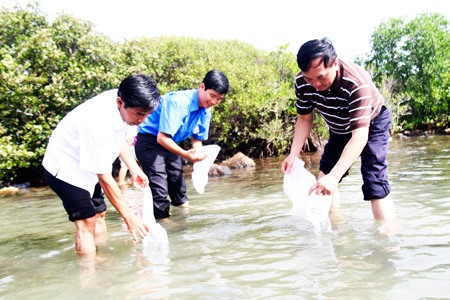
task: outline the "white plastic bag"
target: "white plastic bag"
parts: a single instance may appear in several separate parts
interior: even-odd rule
[[[205,187],[208,181],[208,173],[218,154],[221,148],[217,145],[208,145],[200,148],[197,151],[200,155],[206,153],[207,153],[207,156],[204,160],[194,163],[193,168],[192,178],[194,187],[199,194],[204,194]]]
[[[284,176],[284,181],[283,185],[285,194],[289,197],[293,204],[289,214],[298,215],[314,224],[314,230],[316,234],[323,232],[331,232],[331,224],[328,216],[332,199],[331,195],[316,195],[314,191],[311,195],[308,195],[309,190],[317,181],[313,174],[312,174],[304,168],[304,162],[297,157],[289,173]]]
[[[156,223],[153,212],[153,200],[151,190],[147,185],[144,192],[143,219],[149,226],[149,231],[146,237],[142,240],[144,245],[143,254],[151,263],[156,264],[166,264],[170,262],[170,260],[168,257],[170,251],[169,246],[168,236],[166,231],[160,224]]]

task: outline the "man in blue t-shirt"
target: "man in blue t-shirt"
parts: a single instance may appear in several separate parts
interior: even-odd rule
[[[203,160],[207,155],[200,155],[195,151],[202,146],[202,141],[208,138],[209,128],[211,117],[211,107],[220,103],[229,90],[229,83],[227,77],[222,73],[216,70],[212,70],[207,73],[198,89],[172,92],[163,96],[159,107],[152,113],[145,120],[138,128],[137,140],[135,146],[136,155],[143,170],[149,179],[149,185],[153,194],[154,214],[156,220],[169,217],[170,205],[188,207],[189,205],[186,193],[186,186],[183,175],[183,166],[181,157],[188,159],[194,163]],[[192,150],[184,150],[177,143],[191,137]],[[167,200],[169,195],[171,200]]]

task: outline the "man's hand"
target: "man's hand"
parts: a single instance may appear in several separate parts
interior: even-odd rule
[[[126,139],[126,143],[129,143],[127,144],[132,145],[134,142],[135,137],[131,137]]]
[[[310,195],[315,191],[316,195],[330,195],[335,191],[338,186],[338,185],[340,178],[331,173],[328,174],[323,176],[310,188],[308,195]]]
[[[128,228],[134,239],[137,241],[137,233],[142,239],[146,236],[149,229],[148,225],[143,222],[140,218],[135,215],[130,211],[126,202],[123,198],[122,194],[117,184],[110,173],[106,174],[98,174],[99,182],[101,187],[111,203],[121,215],[126,223]],[[141,178],[140,182],[145,179],[146,184],[148,184],[148,179],[141,171],[136,174],[134,176]],[[139,173],[143,174],[144,178],[139,174]]]
[[[132,213],[131,214],[125,217],[124,218],[125,223],[126,222],[128,229],[132,235],[135,241],[138,241],[137,235],[139,235],[143,240],[149,231],[149,226],[141,219]]]
[[[287,156],[287,157],[283,162],[281,168],[282,173],[287,174],[289,174],[291,168],[295,161],[295,157],[297,156],[290,154],[292,155]]]
[[[202,144],[200,140],[194,139],[192,144],[193,148],[187,151],[183,149],[177,144],[176,144],[168,134],[162,132],[158,132],[157,142],[169,151],[173,153],[177,154],[195,163],[202,160],[206,158],[207,154],[201,155],[196,151],[200,148]]]
[[[131,177],[132,182],[135,188],[143,192],[146,187],[147,187],[149,183],[148,178],[145,174],[141,169],[137,169],[133,175]]]
[[[187,151],[186,152],[184,157],[188,159],[194,163],[204,160],[207,156],[207,153],[201,154],[196,150],[198,149],[191,149]]]
[[[295,161],[295,157],[297,157],[300,153],[305,144],[305,142],[310,134],[313,122],[313,112],[306,115],[299,115],[296,123],[293,142],[292,141],[291,150],[289,156],[284,160],[281,167],[281,171],[285,174],[289,173],[291,168]]]
[[[369,127],[362,127],[352,131],[352,136],[346,146],[345,146],[340,158],[329,174],[325,175],[321,172],[319,176],[318,182],[310,188],[309,195],[315,190],[317,195],[321,194],[325,195],[329,195],[333,193],[336,189],[340,180],[347,170],[349,169],[359,156],[367,143],[369,131]]]

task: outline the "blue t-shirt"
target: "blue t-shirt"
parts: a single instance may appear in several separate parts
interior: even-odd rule
[[[200,140],[207,140],[208,136],[211,116],[211,108],[206,109],[198,105],[197,89],[173,92],[165,95],[161,98],[161,102],[157,109],[150,114],[143,123],[138,126],[138,133],[157,135],[159,131],[170,135],[173,141],[177,143],[182,141],[192,136],[193,137]]]

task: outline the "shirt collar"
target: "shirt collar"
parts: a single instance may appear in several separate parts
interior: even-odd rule
[[[340,60],[338,58],[337,60],[338,64],[336,74],[337,72],[336,77],[330,88],[330,90],[339,90],[341,85],[342,68],[342,64]]]

